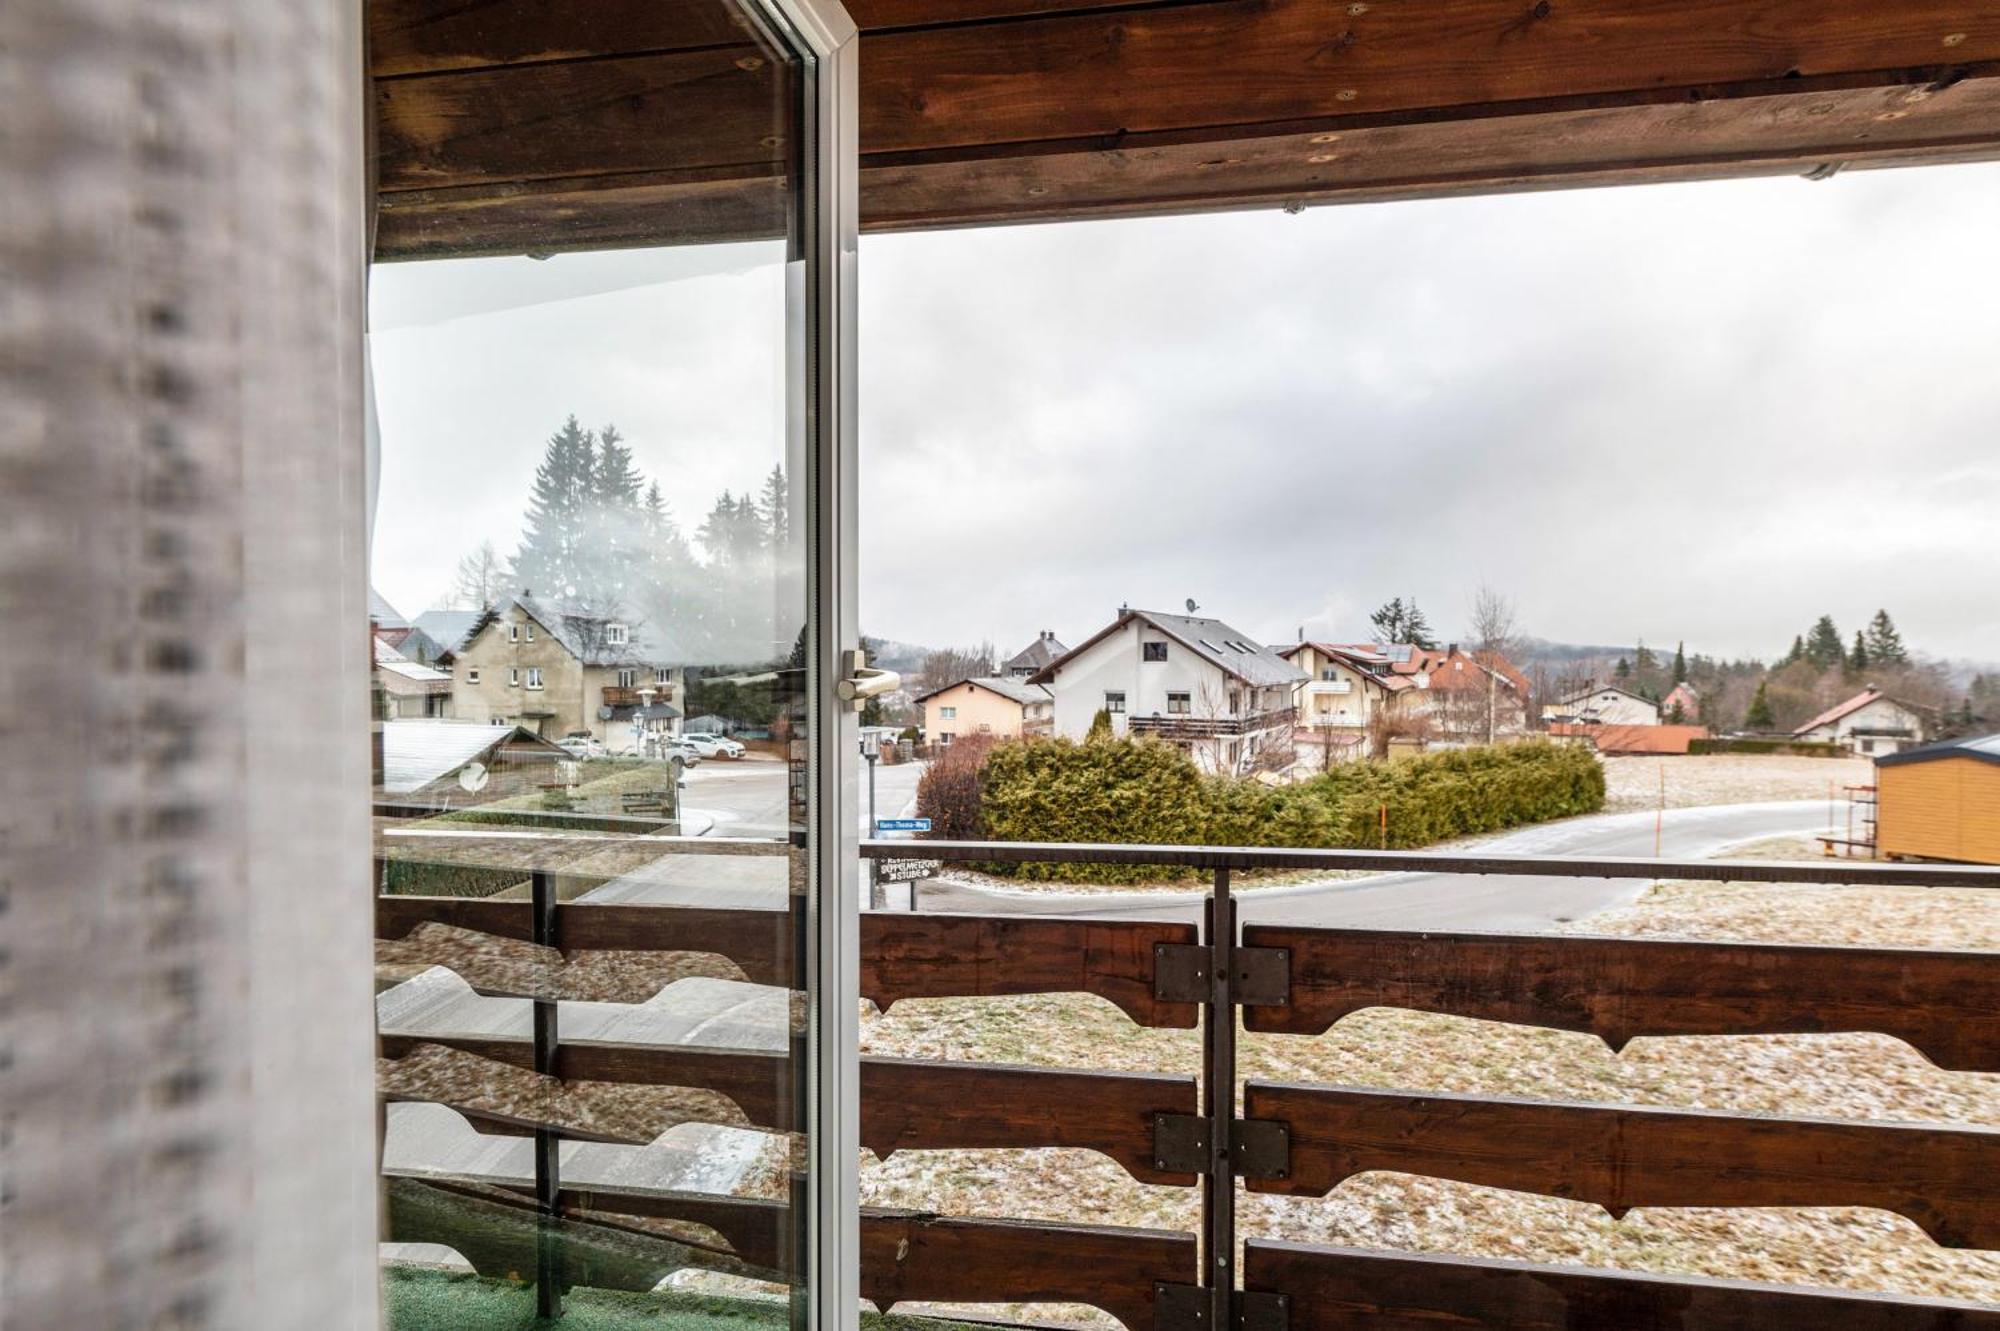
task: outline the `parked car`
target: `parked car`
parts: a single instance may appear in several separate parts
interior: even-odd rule
[[[698,749],[683,737],[668,737],[660,740],[657,750],[657,756],[662,759],[679,759],[684,768],[692,768],[700,762],[702,755]]]
[[[688,732],[680,737],[703,757],[724,757],[732,759],[742,758],[745,751],[744,746],[735,740],[708,732]]]
[[[558,746],[575,758],[580,759],[604,758],[610,756],[610,750],[598,740],[586,733],[570,735],[559,741]]]

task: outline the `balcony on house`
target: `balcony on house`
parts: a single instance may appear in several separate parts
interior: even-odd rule
[[[1129,715],[1125,723],[1131,733],[1155,736],[1166,740],[1193,740],[1247,736],[1289,727],[1296,723],[1297,713],[1295,708],[1280,708],[1242,715],[1204,716],[1184,714]]]

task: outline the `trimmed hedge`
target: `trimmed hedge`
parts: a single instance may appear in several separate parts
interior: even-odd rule
[[[1153,739],[1126,739],[1078,744],[1067,739],[1014,741],[995,746],[980,776],[981,835],[991,840],[1226,845],[1303,848],[1416,848],[1447,839],[1600,810],[1605,796],[1603,768],[1585,748],[1535,742],[1456,750],[1386,762],[1352,763],[1296,784],[1272,788],[1254,780],[1203,776],[1183,752]],[[1169,867],[1027,864],[989,867],[995,872],[1031,879],[1142,882],[1185,876]]]
[[[1775,755],[1827,758],[1843,758],[1853,756],[1848,746],[1824,741],[1800,741],[1776,738],[1709,738],[1690,740],[1689,755],[1738,754]]]

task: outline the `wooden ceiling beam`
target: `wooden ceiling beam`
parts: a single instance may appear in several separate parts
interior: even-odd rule
[[[2000,6],[1970,0],[1296,0],[852,0],[862,35],[863,226],[878,230],[1737,175],[2000,157]],[[374,0],[370,11],[379,134],[380,250],[387,258],[737,238],[780,225],[786,144],[773,65],[706,0],[601,0],[562,6],[540,0]]]

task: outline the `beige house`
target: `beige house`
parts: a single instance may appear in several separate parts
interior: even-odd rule
[[[477,628],[453,660],[453,708],[457,718],[476,722],[516,724],[548,740],[586,733],[616,752],[641,752],[665,735],[678,733],[684,695],[684,672],[644,630],[643,625],[536,600],[527,593],[504,601]]]
[[[450,673],[408,658],[379,634],[373,639],[376,676],[383,693],[384,719],[405,719],[416,718],[443,719],[452,717],[453,678]]]
[[[1420,679],[1393,671],[1387,658],[1377,652],[1317,642],[1304,642],[1280,653],[1307,676],[1297,687],[1297,740],[1321,748],[1326,757],[1360,758],[1368,755],[1369,727],[1382,717],[1404,715],[1409,697],[1422,691]]]
[[[1054,720],[1054,699],[1047,688],[1006,677],[967,678],[917,698],[923,732],[929,742],[946,746],[965,735],[990,734],[1001,739],[1051,733]]]

